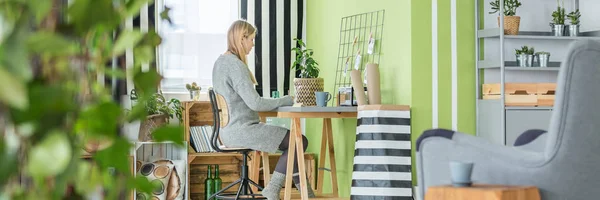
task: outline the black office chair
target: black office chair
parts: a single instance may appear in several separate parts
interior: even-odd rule
[[[263,188],[249,178],[248,169],[248,165],[247,160],[249,152],[253,151],[252,149],[240,148],[228,148],[220,144],[219,135],[220,130],[221,126],[221,118],[222,106],[228,106],[226,105],[219,105],[219,101],[217,99],[219,98],[222,99],[222,103],[225,103],[221,96],[217,97],[217,94],[211,89],[209,89],[209,96],[211,104],[213,115],[213,134],[211,138],[211,146],[218,152],[237,152],[242,154],[243,161],[241,165],[241,177],[237,180],[231,184],[225,187],[221,190],[212,195],[209,199],[214,199],[212,198],[221,199],[267,199],[260,194],[254,194],[249,184],[251,184],[262,190]],[[229,193],[223,193],[227,190],[237,184],[239,184],[239,188],[237,194]]]

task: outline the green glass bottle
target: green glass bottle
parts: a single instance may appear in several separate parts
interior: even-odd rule
[[[214,182],[211,171],[211,165],[209,165],[208,168],[207,176],[204,183],[205,183],[205,199],[208,200],[209,200],[210,196],[212,196],[213,193],[214,195]]]
[[[214,189],[215,189],[213,194],[221,190],[222,188],[222,180],[219,176],[219,165],[215,165],[215,172],[214,185]]]

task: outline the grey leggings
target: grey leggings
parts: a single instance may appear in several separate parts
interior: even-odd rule
[[[287,166],[287,161],[289,144],[290,132],[289,130],[286,135],[282,141],[279,146],[279,150],[282,150],[283,152],[282,156],[279,159],[277,164],[275,168],[275,171],[280,172],[278,173],[286,174]],[[294,158],[294,166],[293,170],[294,174],[298,173],[297,154],[295,154]],[[306,137],[302,134],[303,146],[304,151],[306,151],[308,145],[308,141]]]

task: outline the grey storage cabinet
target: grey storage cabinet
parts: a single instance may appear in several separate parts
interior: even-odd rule
[[[552,112],[550,109],[528,110],[515,109],[511,109],[506,111],[506,146],[512,146],[520,134],[527,130],[532,129],[537,129],[548,130],[549,125]]]

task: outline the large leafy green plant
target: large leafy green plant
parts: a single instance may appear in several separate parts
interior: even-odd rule
[[[299,78],[317,78],[320,71],[318,67],[318,63],[313,59],[313,49],[307,49],[305,43],[301,39],[295,38],[294,39],[300,47],[297,47],[290,49],[296,53],[296,59],[293,64],[293,68],[300,72]]]
[[[105,199],[124,199],[133,188],[146,193],[152,192],[154,186],[142,177],[134,178],[130,170],[130,152],[133,146],[119,131],[125,123],[146,119],[145,102],[151,99],[161,78],[156,70],[141,71],[141,63],[153,63],[155,49],[161,42],[160,36],[152,30],[146,33],[138,29],[120,30],[120,25],[128,18],[136,16],[143,4],[153,2],[149,0],[71,0],[69,5],[63,0],[0,0],[0,199],[78,199],[101,187],[106,194]],[[124,112],[111,95],[110,88],[99,81],[97,77],[113,77],[125,80],[125,70],[111,68],[111,59],[122,56],[128,47],[132,49],[135,60],[129,73],[139,95],[138,102],[129,112]],[[158,141],[170,140],[183,146],[182,127],[166,126],[155,131],[152,137]],[[81,158],[82,148],[91,140],[110,140],[108,147],[94,153],[89,162]],[[169,16],[164,12],[160,16]]]
[[[504,15],[507,16],[512,16],[516,15],[516,9],[522,5],[520,1],[519,3],[519,0],[504,0]],[[492,11],[488,13],[491,14],[498,13],[500,10],[500,0],[493,0],[495,1],[491,1],[490,4]]]

